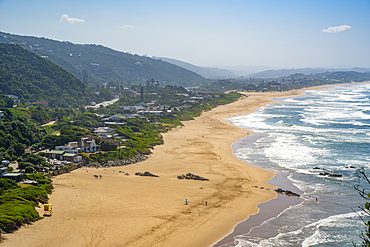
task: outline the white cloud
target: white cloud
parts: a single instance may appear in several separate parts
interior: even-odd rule
[[[123,29],[134,28],[132,25],[125,25],[123,26],[119,26],[119,28]]]
[[[352,27],[348,25],[339,25],[341,26],[337,26],[326,28],[328,29],[323,29],[322,32],[331,33],[337,33],[345,31],[350,29]]]
[[[77,23],[80,22],[85,22],[85,20],[74,18],[72,18],[65,14],[63,14],[60,20],[60,22],[64,22],[65,21],[70,23],[71,24]]]

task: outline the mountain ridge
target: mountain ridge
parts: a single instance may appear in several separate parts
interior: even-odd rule
[[[117,82],[123,82],[127,85],[140,83],[144,83],[149,79],[153,78],[160,83],[185,86],[196,86],[208,83],[208,80],[200,75],[175,65],[162,61],[157,60],[144,56],[135,55],[118,51],[112,49],[101,45],[89,44],[76,44],[66,41],[60,41],[44,38],[16,35],[0,32],[0,43],[16,44],[47,59],[70,72],[77,78],[83,80],[89,78],[83,82],[91,84],[105,84],[110,81]]]
[[[88,89],[86,85],[64,69],[45,59],[34,53],[28,51],[18,45],[8,44],[0,44],[0,90],[7,95],[14,95],[23,101],[47,101],[49,106],[55,106],[66,107],[73,106],[77,107],[81,105],[89,104],[93,101],[100,101],[99,97]]]

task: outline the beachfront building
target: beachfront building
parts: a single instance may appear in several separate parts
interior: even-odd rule
[[[55,147],[55,151],[64,151],[67,153],[74,153],[76,154],[84,152],[89,153],[95,152],[100,150],[100,145],[95,144],[95,140],[90,140],[87,138],[81,138],[81,139],[75,142],[70,142],[67,144],[63,146],[57,146]]]
[[[81,161],[82,160],[82,156],[79,155],[75,153],[65,153],[63,156],[63,160],[77,163]]]
[[[63,156],[66,152],[67,151],[59,150],[52,150],[48,152],[50,160],[51,159],[63,160]]]

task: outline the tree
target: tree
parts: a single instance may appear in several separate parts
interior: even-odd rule
[[[361,213],[359,216],[363,222],[366,227],[366,230],[362,232],[360,236],[361,240],[361,244],[358,246],[368,247],[370,246],[370,218],[367,222],[363,217],[366,216],[370,216],[370,203],[366,202],[364,206],[358,206],[359,209],[360,207]],[[360,184],[360,181],[365,181],[367,186],[370,185],[370,181],[366,174],[364,169],[358,169],[357,171],[357,175],[359,179],[359,183],[355,186],[354,186],[357,191],[359,192],[360,196],[369,201],[370,197],[369,188],[365,186]],[[355,246],[357,246],[354,242],[353,244]]]
[[[144,88],[145,87],[141,86],[140,91],[141,100],[143,101],[144,99]]]
[[[21,156],[25,151],[24,151],[26,147],[27,146],[21,143],[16,143],[12,145],[13,148],[15,152],[14,154],[17,156]]]
[[[83,72],[83,81],[82,79],[83,83],[87,84],[88,82],[88,75],[86,69],[84,69]]]
[[[111,91],[107,89],[105,89],[99,92],[99,96],[103,99],[107,101],[108,100],[110,100],[114,98],[114,97]]]
[[[109,81],[106,86],[106,89],[113,90],[114,89],[116,85],[113,81]]]

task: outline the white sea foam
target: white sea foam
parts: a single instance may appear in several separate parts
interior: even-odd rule
[[[320,228],[324,227],[331,228],[340,228],[344,229],[355,226],[358,226],[362,223],[357,214],[359,213],[353,212],[351,213],[343,214],[331,216],[327,218],[318,221],[309,225],[308,225],[301,229],[315,227],[316,229],[314,233],[303,241],[302,244],[303,247],[326,243],[327,242],[340,242],[349,238],[347,236],[337,233],[331,231],[329,235],[327,232],[323,232]]]
[[[264,134],[260,139],[253,139],[254,143],[249,143],[235,151],[236,156],[252,164],[272,170],[290,172],[288,178],[299,189],[303,192],[302,198],[305,200],[303,204],[285,211],[281,217],[273,219],[257,227],[247,235],[238,237],[238,246],[303,246],[315,245],[326,246],[352,246],[350,238],[355,235],[359,225],[357,219],[350,214],[350,208],[363,204],[362,200],[353,189],[353,185],[358,182],[356,175],[356,169],[349,166],[370,168],[370,155],[369,151],[370,135],[369,129],[370,123],[370,84],[347,86],[320,91],[310,91],[304,96],[292,99],[284,99],[282,103],[268,105],[247,116],[232,118],[236,125]],[[341,177],[331,177],[319,175],[322,171],[344,175]],[[315,202],[314,197],[319,198],[319,203]],[[323,169],[312,169],[317,166]]]

